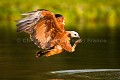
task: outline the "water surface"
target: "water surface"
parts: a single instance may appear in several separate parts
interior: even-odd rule
[[[48,80],[120,80],[120,54],[120,48],[119,43],[120,45],[119,31],[120,29],[116,29],[114,33],[109,30],[103,29],[104,30],[92,31],[87,31],[79,32],[83,41],[83,42],[79,44],[76,48],[76,51],[72,53],[66,52],[66,51],[61,54],[52,56],[50,57],[46,57],[36,58],[35,55],[36,51],[40,50],[30,41],[28,39],[29,36],[23,33],[8,32],[10,33],[5,35],[4,31],[0,33],[4,34],[0,36],[1,40],[0,41],[0,80]]]

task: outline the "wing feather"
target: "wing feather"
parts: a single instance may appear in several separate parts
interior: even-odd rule
[[[50,46],[47,46],[51,44],[49,43],[52,39],[50,36],[51,33],[48,33],[47,31],[47,27],[48,27],[45,23],[43,24],[41,26],[41,21],[39,25],[39,22],[34,29],[36,30],[34,38],[35,38],[39,41],[37,42],[41,42],[38,44],[42,46],[39,46],[43,49],[48,48],[50,48]],[[45,22],[45,20],[43,21]],[[42,23],[43,23],[43,22],[42,21]],[[49,36],[46,36],[47,35]]]
[[[27,13],[23,13],[22,15],[28,16],[22,19],[17,21],[18,25],[17,23],[17,31],[20,32],[24,31],[25,32],[29,33],[30,35],[31,40],[39,47],[43,49],[49,49],[51,48],[51,44],[50,43],[55,37],[57,33],[64,31],[64,30],[60,28],[55,16],[56,15],[52,15],[54,14],[50,12],[50,11],[42,9],[42,10],[35,11]]]

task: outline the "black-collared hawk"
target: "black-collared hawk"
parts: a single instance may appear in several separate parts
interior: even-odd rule
[[[80,41],[80,37],[78,33],[74,31],[66,31],[64,28],[64,17],[60,14],[55,14],[49,11],[44,9],[42,9],[35,11],[21,14],[25,16],[26,16],[26,17],[17,21],[17,32],[25,32],[29,34],[30,35],[30,39],[40,48],[44,50],[43,51],[39,51],[36,53],[36,57],[39,57],[43,55],[48,56],[49,56],[61,53],[64,49],[65,50],[69,52],[71,52],[75,51],[76,44],[77,45]],[[75,37],[78,38],[73,45],[73,47],[70,43],[71,39]]]

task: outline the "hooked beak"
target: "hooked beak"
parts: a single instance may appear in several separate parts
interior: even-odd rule
[[[78,43],[81,43],[81,40],[79,35],[77,38]]]
[[[80,39],[80,36],[76,37],[79,39]]]
[[[80,39],[80,36],[77,38]]]

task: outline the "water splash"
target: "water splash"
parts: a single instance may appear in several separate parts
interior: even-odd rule
[[[49,72],[52,74],[72,74],[81,73],[94,72],[101,72],[106,71],[104,72],[109,71],[120,71],[120,69],[85,69],[81,70],[66,70],[54,71]]]

